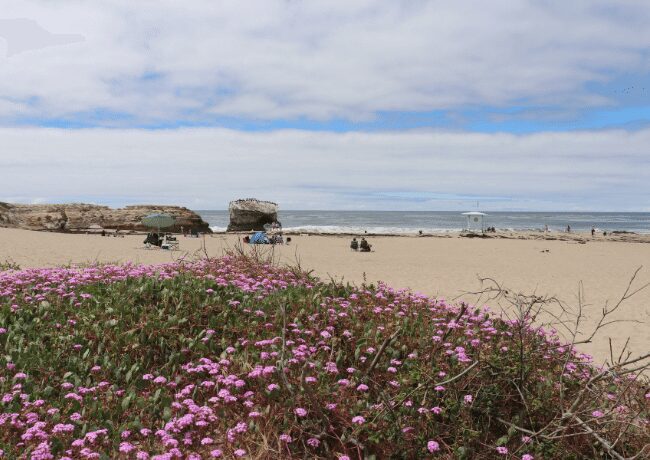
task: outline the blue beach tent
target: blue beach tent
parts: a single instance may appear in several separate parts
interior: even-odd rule
[[[250,239],[249,243],[252,244],[269,244],[270,242],[265,232],[262,231],[258,231],[250,237]]]

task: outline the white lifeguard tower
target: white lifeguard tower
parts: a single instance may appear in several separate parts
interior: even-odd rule
[[[465,231],[475,233],[479,232],[484,233],[485,228],[484,225],[484,218],[487,214],[481,212],[475,211],[469,211],[461,214],[467,217],[467,225]]]

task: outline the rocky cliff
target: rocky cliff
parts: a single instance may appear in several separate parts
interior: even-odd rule
[[[94,228],[117,229],[124,231],[145,231],[149,229],[141,224],[141,218],[153,213],[165,213],[176,217],[176,226],[164,230],[176,232],[180,231],[181,226],[188,231],[193,229],[202,232],[211,232],[207,223],[203,221],[199,215],[187,208],[175,206],[143,205],[136,205],[116,209],[105,206],[86,204],[65,204],[57,205],[53,204],[31,205],[12,204],[0,202],[0,227],[7,227],[46,231],[75,232],[84,232]]]
[[[277,221],[277,215],[278,205],[272,202],[253,199],[244,199],[230,202],[229,207],[229,214],[230,220],[227,231],[240,231],[263,230],[264,224],[269,224]]]

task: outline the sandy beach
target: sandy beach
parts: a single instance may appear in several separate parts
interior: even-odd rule
[[[453,235],[442,237],[372,237],[373,253],[359,253],[349,250],[349,237],[293,235],[290,245],[273,247],[273,256],[283,263],[299,263],[324,279],[332,278],[355,283],[383,281],[394,287],[404,287],[433,296],[455,299],[459,296],[469,302],[476,302],[477,296],[465,293],[481,289],[478,277],[491,277],[510,289],[530,294],[556,296],[571,306],[576,307],[579,284],[582,280],[584,289],[585,317],[583,331],[591,330],[605,303],[614,304],[624,292],[634,271],[650,261],[650,244],[597,239],[591,240],[587,235],[573,235],[560,239],[544,239],[538,234],[512,234],[490,239],[464,238]],[[128,235],[123,238],[103,237],[96,235],[52,233],[0,228],[0,261],[12,261],[24,268],[98,262],[162,263],[184,258],[219,256],[236,245],[241,235],[217,234],[198,239],[179,237],[181,250],[172,252],[158,249],[144,249],[143,235]],[[650,287],[626,301],[613,317],[618,320],[635,321],[615,323],[602,331],[593,343],[581,345],[580,349],[595,356],[596,362],[610,358],[609,337],[613,340],[615,352],[630,337],[629,347],[636,355],[650,351]],[[643,267],[634,285],[638,287],[650,282],[650,267]],[[488,302],[494,310],[499,310],[499,304]],[[262,247],[267,253],[270,247]]]

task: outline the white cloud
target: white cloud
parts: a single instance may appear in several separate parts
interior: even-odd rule
[[[289,1],[285,0],[231,1],[192,0],[83,2],[62,0],[56,2],[0,0],[0,59],[0,120],[9,123],[18,116],[55,118],[98,109],[124,113],[134,118],[124,123],[203,118],[206,114],[265,119],[306,117],[318,120],[331,118],[368,119],[377,111],[404,111],[446,109],[464,106],[504,106],[521,103],[582,106],[607,103],[606,99],[587,90],[586,83],[607,81],[619,75],[648,72],[650,65],[647,51],[650,46],[650,4],[644,0],[613,3],[593,0],[555,1],[527,1],[495,0],[488,2],[453,1]],[[15,27],[6,21],[34,21],[37,31],[18,44],[8,30]],[[58,46],[36,47],[42,38],[63,37]]]
[[[648,210],[644,199],[650,195],[648,146],[650,142],[650,129],[633,132],[619,131],[543,133],[527,135],[420,132],[382,133],[333,133],[294,131],[252,133],[214,128],[155,131],[110,129],[67,130],[35,128],[15,129],[0,129],[0,190],[3,197],[19,197],[19,201],[82,201],[120,205],[146,202],[181,204],[197,209],[224,209],[231,199],[254,196],[279,202],[284,209],[463,209],[479,198],[487,210]]]

